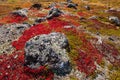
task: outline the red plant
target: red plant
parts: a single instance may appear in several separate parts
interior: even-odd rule
[[[120,67],[120,59],[116,57],[119,57],[119,52],[116,48],[111,45],[107,44],[103,42],[102,44],[97,46],[97,48],[101,53],[102,55],[106,57],[106,59],[108,59],[111,63],[115,65],[119,65]]]
[[[96,68],[95,64],[94,63],[94,59],[93,61],[92,56],[87,54],[87,53],[80,51],[79,56],[78,55],[76,62],[78,67],[78,71],[79,70],[82,72],[86,73],[88,75],[94,72]]]
[[[98,64],[99,63],[102,61],[102,56],[100,52],[94,47],[95,46],[91,44],[90,41],[88,41],[85,37],[84,33],[81,33],[79,34],[81,39],[83,43],[81,49],[82,49],[86,52],[84,52],[80,50],[79,56],[77,57],[76,62],[78,67],[78,71],[79,70],[82,72],[86,73],[86,75],[90,75],[91,74],[95,71],[96,67],[95,63],[94,65],[95,60]]]
[[[80,26],[80,23],[76,21],[79,21],[79,17],[77,16],[65,15],[64,14],[64,18],[71,24],[75,25],[76,26]]]
[[[54,18],[53,19],[48,21],[48,23],[50,27],[51,30],[60,31],[62,29],[63,29],[64,26],[69,25],[69,23],[65,21],[59,20],[61,19]]]
[[[76,13],[80,16],[84,16],[82,17],[87,16],[88,16],[88,14],[84,12],[80,12]]]
[[[15,15],[11,14],[5,17],[0,20],[0,23],[15,23],[13,22],[18,23],[25,21],[26,19],[27,21],[27,17],[23,17],[19,15]]]
[[[43,24],[39,24],[34,26],[33,26],[29,29],[24,31],[23,35],[17,40],[19,41],[15,41],[12,43],[13,47],[14,47],[18,50],[23,49],[25,45],[26,42],[31,38],[37,35],[43,34],[47,34],[50,33],[51,30],[47,28],[48,27],[41,25]]]
[[[91,19],[90,21],[94,24],[90,26],[94,27],[92,28],[100,29],[104,28],[109,29],[116,29],[116,27],[115,26],[110,24],[106,24],[96,19]]]

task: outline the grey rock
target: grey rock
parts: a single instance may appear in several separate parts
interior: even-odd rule
[[[42,18],[38,18],[34,21],[37,23],[40,23],[46,21],[46,18],[44,17],[40,17]]]
[[[72,8],[77,9],[78,4],[72,3],[68,3],[67,6],[68,8]]]
[[[30,7],[33,8],[35,8],[39,10],[42,6],[41,4],[34,4]]]
[[[12,41],[13,41],[19,38],[24,31],[30,27],[30,25],[28,24],[18,24],[14,23],[16,24],[8,24],[0,26],[0,51],[1,49],[0,53],[6,52],[4,53],[9,53],[9,52],[12,48],[12,46],[10,45]]]
[[[91,9],[89,5],[85,5],[87,6],[84,6],[86,10],[90,10]]]
[[[28,11],[28,9],[22,9],[14,11],[10,14],[22,16],[23,17],[27,17]]]
[[[109,18],[109,22],[110,21],[114,24],[118,26],[120,26],[120,21],[118,17],[114,16],[110,16]]]
[[[57,17],[61,15],[62,13],[63,15],[63,12],[57,8],[56,7],[52,7],[47,16],[46,15],[46,19],[52,19],[53,17]]]
[[[66,0],[67,2],[68,3],[72,3],[72,0]]]
[[[50,68],[48,69],[52,69],[54,73],[55,73],[61,76],[66,74],[70,72],[71,68],[69,61],[69,58],[67,52],[68,47],[69,49],[69,44],[67,39],[64,34],[58,33],[52,32],[54,33],[51,33],[47,35],[45,34],[36,36],[32,38],[28,41],[27,42],[25,46],[25,65],[31,68],[38,68],[38,67],[47,65]]]
[[[94,15],[88,18],[89,19],[98,19],[98,16]]]

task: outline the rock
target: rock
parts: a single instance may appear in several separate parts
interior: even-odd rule
[[[56,75],[62,76],[66,76],[65,75],[70,73],[72,69],[72,68],[69,61],[67,62],[61,63],[59,68],[57,68],[53,69],[53,72],[57,74]]]
[[[69,29],[70,28],[74,28],[76,26],[72,25],[66,25],[68,26],[64,26],[64,28]]]
[[[57,17],[61,15],[62,14],[64,13],[58,9],[59,8],[54,7],[52,8],[51,9],[46,17],[48,19],[52,19],[53,17]]]
[[[116,25],[116,26],[120,26],[120,21],[118,17],[114,16],[110,16],[109,19],[109,21],[112,21],[110,22]]]
[[[89,5],[85,5],[87,6],[84,6],[86,10],[90,10],[91,9]]]
[[[21,37],[21,35],[24,31],[30,27],[30,25],[28,24],[9,24],[1,26],[0,27],[0,51],[1,49],[0,53],[6,52],[4,53],[11,53],[8,51],[12,51],[12,50],[13,46],[12,48],[11,43],[14,39],[15,41],[20,35]]]
[[[35,8],[38,10],[43,6],[40,4],[33,4],[30,9]]]
[[[55,74],[56,72],[56,74],[61,76],[69,73],[71,69],[70,63],[69,62],[69,58],[67,54],[67,48],[69,48],[69,44],[67,39],[64,34],[54,32],[49,34],[48,35],[44,34],[36,36],[32,38],[26,43],[25,48],[25,65],[31,68],[38,68],[38,67],[47,65],[49,69],[52,69]]]
[[[23,17],[27,17],[28,11],[28,9],[22,9],[14,11],[10,14],[22,16]]]
[[[7,24],[9,25],[4,25],[0,27],[0,31],[1,29],[0,34],[0,42],[6,42],[15,40],[18,35],[22,34],[24,30],[30,27],[30,25],[28,24]],[[2,45],[1,43],[0,45]]]
[[[45,21],[47,19],[44,17],[40,18],[38,18],[34,21],[37,23],[40,23]]]
[[[89,19],[98,19],[98,16],[94,15],[88,18]]]
[[[83,21],[87,19],[86,18],[81,16],[80,17],[81,22],[83,19]]]
[[[72,0],[66,0],[67,2],[68,3],[72,3]]]
[[[68,3],[67,6],[68,8],[72,8],[77,9],[78,4],[70,3]]]
[[[113,41],[115,40],[111,37],[107,38],[112,41]]]

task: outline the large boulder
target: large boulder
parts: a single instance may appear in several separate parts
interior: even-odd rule
[[[27,66],[31,68],[37,68],[41,66],[46,66],[50,69],[53,70],[54,74],[55,72],[56,74],[61,76],[66,74],[70,72],[71,71],[71,67],[69,62],[69,58],[67,52],[67,51],[69,48],[69,44],[67,39],[64,34],[58,33],[52,32],[54,33],[51,33],[47,35],[45,34],[36,36],[32,38],[28,41],[27,42],[25,46],[25,66]]]

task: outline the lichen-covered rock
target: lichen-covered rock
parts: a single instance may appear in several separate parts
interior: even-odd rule
[[[109,18],[109,22],[110,21],[115,24],[115,25],[120,26],[120,21],[118,17],[114,16],[110,16]]]
[[[32,38],[28,41],[27,42],[25,46],[25,65],[31,68],[37,68],[41,66],[48,66],[48,68],[53,70],[53,72],[59,75],[61,75],[61,76],[66,74],[70,72],[71,71],[71,67],[69,62],[69,58],[67,54],[67,50],[65,49],[69,49],[69,44],[67,39],[64,34],[58,33],[52,32],[54,33],[51,33],[47,35],[45,34],[36,36]]]
[[[72,0],[66,0],[67,2],[68,3],[72,3]]]
[[[12,46],[10,45],[12,41],[16,39],[20,36],[21,36],[21,35],[26,29],[30,27],[30,25],[25,23],[23,24],[9,24],[0,26],[0,54],[3,53],[8,53],[8,51],[11,51]]]
[[[56,7],[52,7],[49,12],[47,16],[45,17],[48,19],[52,19],[53,17],[57,17],[61,15],[62,13],[63,15],[63,12],[57,8]]]
[[[28,9],[21,9],[19,10],[13,11],[12,14],[15,15],[22,16],[23,17],[27,17],[28,11]]]
[[[31,9],[35,8],[39,10],[42,6],[41,4],[33,4],[30,9]]]
[[[89,19],[91,20],[98,19],[98,16],[94,15],[88,18]]]
[[[85,5],[87,6],[84,6],[86,10],[90,10],[91,9],[89,5]]]
[[[67,6],[68,8],[72,8],[77,9],[78,4],[72,3],[68,3]]]
[[[40,23],[46,21],[46,18],[44,17],[40,17],[42,18],[38,18],[34,21],[37,23]]]

